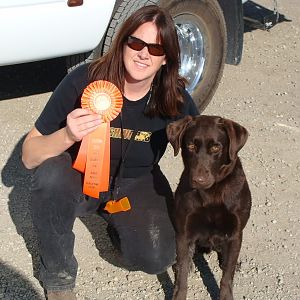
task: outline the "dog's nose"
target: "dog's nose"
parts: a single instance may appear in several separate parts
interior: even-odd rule
[[[192,178],[192,181],[197,184],[202,184],[206,181],[205,180],[204,176],[196,176]]]

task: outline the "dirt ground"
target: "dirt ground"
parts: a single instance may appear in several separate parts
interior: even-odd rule
[[[252,215],[244,232],[244,239],[240,257],[240,267],[235,276],[234,287],[235,299],[260,300],[300,300],[300,245],[299,241],[300,209],[300,90],[299,86],[300,62],[299,56],[300,50],[300,11],[299,0],[278,0],[279,11],[292,21],[279,23],[269,31],[253,30],[246,31],[242,62],[238,67],[226,65],[223,78],[213,99],[203,114],[219,115],[237,121],[248,129],[250,137],[240,154],[253,197]],[[30,197],[28,189],[30,182],[30,173],[23,168],[20,162],[20,147],[23,135],[29,130],[51,93],[43,91],[28,92],[26,75],[18,85],[13,82],[18,82],[11,68],[0,68],[0,91],[9,90],[3,80],[10,80],[12,97],[2,97],[0,102],[1,126],[0,162],[1,172],[0,197],[0,299],[10,300],[19,299],[43,299],[43,291],[34,275],[37,269],[37,246],[30,216]],[[74,229],[76,236],[75,253],[80,267],[77,281],[76,292],[79,299],[89,300],[128,299],[171,299],[173,275],[171,271],[158,277],[136,272],[129,272],[118,267],[102,221],[97,217],[77,219]],[[217,300],[218,286],[221,274],[216,262],[216,254],[210,254],[198,259],[189,278],[189,299],[210,299]],[[162,167],[175,190],[182,168],[180,157],[174,158],[170,147],[162,163]],[[30,78],[36,85],[44,70],[38,69],[35,77]],[[267,7],[272,7],[272,0],[258,1]]]

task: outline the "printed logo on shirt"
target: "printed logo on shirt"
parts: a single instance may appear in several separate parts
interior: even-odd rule
[[[144,142],[150,142],[151,132],[143,131],[138,131],[134,139],[135,141]],[[121,138],[121,128],[110,127],[110,136],[113,138]],[[129,129],[124,129],[123,131],[124,139],[130,140],[133,133],[133,130]]]

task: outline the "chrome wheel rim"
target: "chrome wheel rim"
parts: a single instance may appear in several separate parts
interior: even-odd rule
[[[188,86],[186,87],[189,93],[193,92],[201,80],[205,64],[205,60],[204,39],[201,29],[197,20],[193,15],[189,14],[175,16],[174,20],[178,36],[179,44],[181,53],[180,54],[180,68],[179,72],[181,76],[185,77],[188,81]]]

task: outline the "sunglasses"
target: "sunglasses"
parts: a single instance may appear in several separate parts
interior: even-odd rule
[[[140,51],[145,47],[149,48],[148,49],[149,54],[155,56],[162,56],[165,54],[163,46],[159,44],[149,43],[149,44],[137,38],[132,36],[128,36],[127,43],[128,47],[136,51]]]

